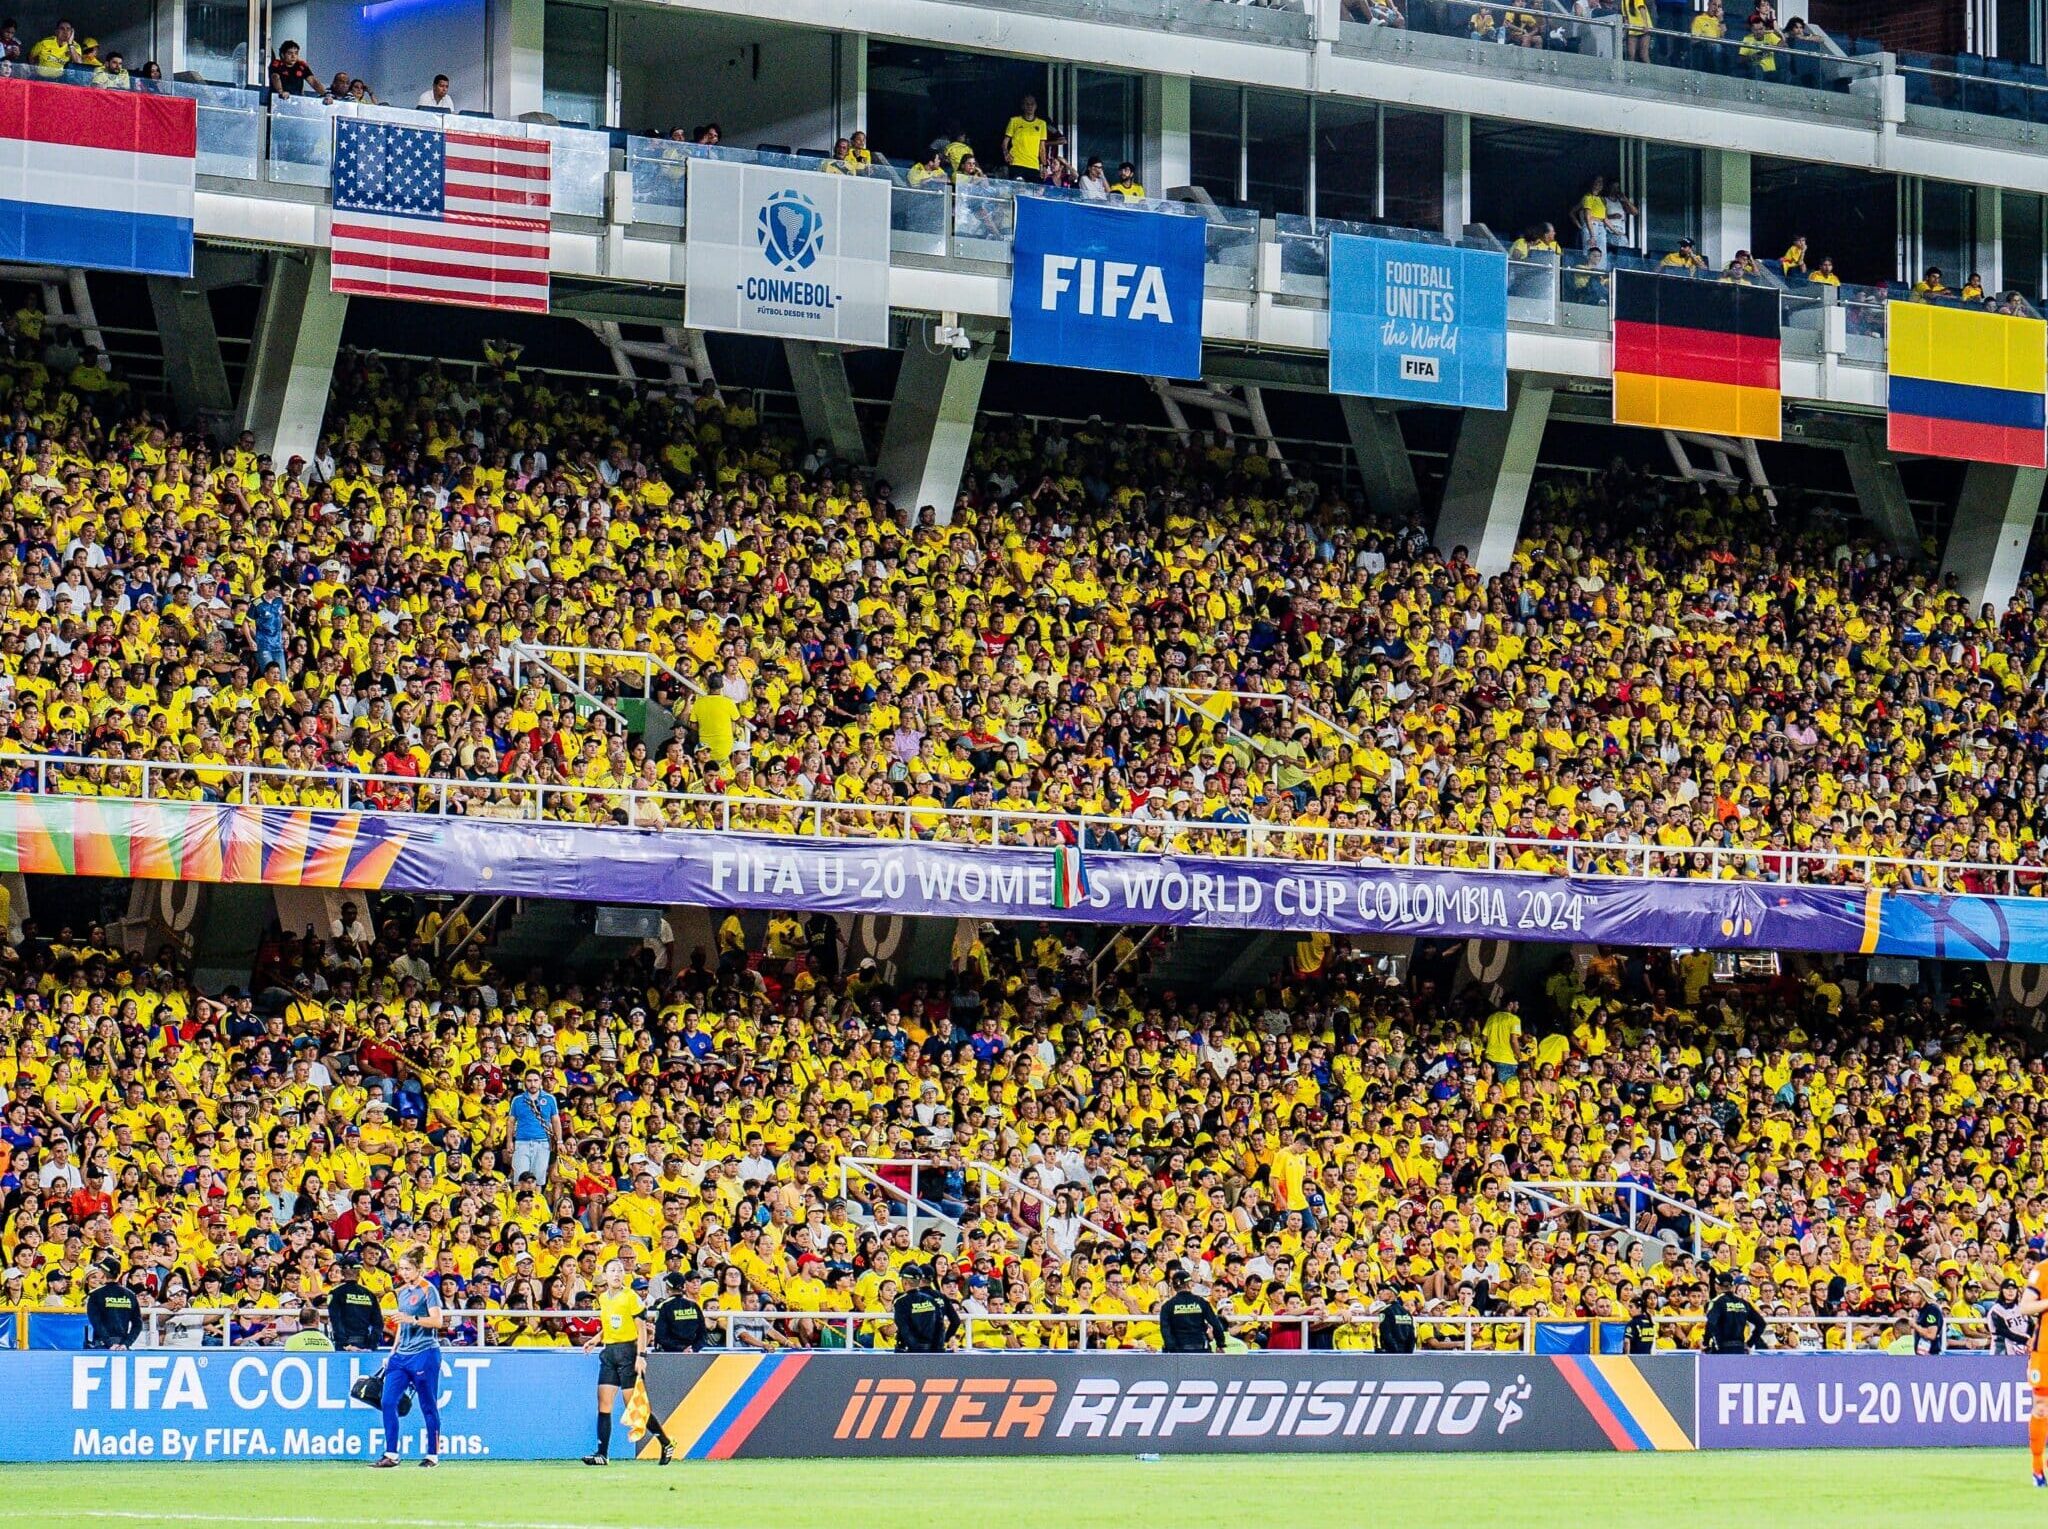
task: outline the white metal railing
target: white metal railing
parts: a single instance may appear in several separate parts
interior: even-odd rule
[[[659,655],[647,651],[550,644],[516,642],[511,645],[513,682],[518,683],[520,661],[543,661],[553,672],[564,673],[571,662],[574,666],[573,683],[588,692],[592,667],[608,672],[629,667],[638,674],[642,682],[641,700],[650,699],[654,674],[665,674],[684,690],[696,695],[706,694],[702,685],[686,676]]]
[[[1690,1251],[1696,1259],[1702,1256],[1701,1224],[1725,1231],[1734,1229],[1727,1220],[1648,1186],[1621,1181],[1577,1180],[1552,1180],[1544,1181],[1512,1181],[1510,1191],[1543,1207],[1545,1219],[1557,1214],[1578,1213],[1608,1232],[1653,1246],[1660,1240],[1654,1233],[1643,1232],[1624,1216],[1622,1200],[1634,1200],[1671,1208],[1687,1218],[1692,1228]]]
[[[1288,694],[1186,686],[1167,688],[1170,712],[1175,710],[1204,718],[1214,723],[1221,723],[1233,712],[1269,705],[1288,717],[1298,717],[1354,745],[1362,741],[1360,735]],[[1211,711],[1208,704],[1218,698],[1227,699],[1230,703],[1220,715]]]
[[[1868,1353],[1900,1339],[1903,1331],[1911,1331],[1911,1312],[1902,1331],[1901,1314],[1764,1315],[1768,1346],[1775,1352],[1818,1352],[1859,1349]],[[1990,1353],[1991,1324],[1988,1316],[1947,1316],[1945,1322],[1948,1340],[1947,1353]],[[1653,1319],[1660,1333],[1677,1329],[1676,1347],[1688,1349],[1699,1347],[1703,1313],[1660,1314]]]
[[[882,1347],[893,1343],[893,1312],[879,1309],[728,1309],[706,1305],[707,1346],[742,1349]],[[1013,1329],[1047,1347],[1156,1349],[1156,1311],[986,1312],[963,1308],[959,1348],[1003,1347]],[[156,1308],[145,1311],[137,1348],[281,1348],[296,1332],[325,1330],[324,1322],[304,1322],[302,1312],[271,1307]],[[1423,1349],[1438,1351],[1529,1353],[1540,1325],[1623,1324],[1620,1316],[1447,1314],[1424,1311],[1412,1313]],[[1878,1351],[1911,1335],[1911,1312],[1902,1314],[1765,1315],[1766,1347],[1775,1352]],[[457,1328],[442,1335],[444,1347],[507,1348],[538,1328],[582,1344],[600,1329],[596,1308],[443,1308]],[[1383,1307],[1358,1303],[1341,1308],[1239,1316],[1225,1309],[1220,1313],[1232,1332],[1298,1330],[1305,1350],[1318,1330],[1377,1327]],[[1947,1353],[1992,1353],[1989,1316],[1947,1316]],[[1703,1311],[1654,1315],[1661,1343],[1689,1352],[1702,1343]],[[24,1346],[37,1319],[83,1320],[82,1311],[17,1308]],[[348,1350],[370,1361],[379,1350]]]
[[[1716,879],[2005,895],[2048,894],[2048,864],[2032,861],[2007,864],[1753,846],[1667,846],[1634,841],[1586,841],[1371,828],[1305,827],[1264,819],[1238,823],[1162,816],[1074,813],[698,794],[517,779],[478,780],[294,769],[225,762],[14,754],[0,750],[0,773],[11,766],[24,773],[13,789],[53,795],[71,789],[113,800],[264,803],[385,813],[863,839],[916,839],[972,846],[1052,846],[1066,832],[1077,833],[1090,850],[1191,853],[1283,863],[1320,863],[1495,872],[1525,870],[1564,876],[1638,881]]]

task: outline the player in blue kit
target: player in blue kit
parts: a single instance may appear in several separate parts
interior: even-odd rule
[[[440,1437],[438,1402],[440,1351],[437,1334],[444,1322],[439,1294],[425,1277],[416,1252],[408,1251],[397,1256],[395,1266],[399,1281],[396,1297],[397,1339],[386,1366],[382,1400],[385,1453],[371,1465],[375,1468],[391,1468],[399,1465],[400,1404],[408,1389],[418,1397],[426,1437],[421,1466],[437,1466]]]

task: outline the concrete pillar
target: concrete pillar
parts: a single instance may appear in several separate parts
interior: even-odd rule
[[[486,12],[490,68],[489,110],[497,117],[512,118],[543,110],[544,86],[545,0],[493,0]]]
[[[1859,504],[1889,545],[1902,556],[1917,557],[1920,552],[1920,539],[1899,471],[1885,443],[1882,424],[1864,423],[1857,428],[1853,439],[1844,449],[1845,463]]]
[[[866,463],[866,449],[841,349],[834,346],[786,338],[783,347],[807,441],[826,441],[834,455],[854,464]]]
[[[1420,519],[1420,495],[1414,470],[1395,410],[1362,397],[1343,394],[1339,399],[1350,439],[1364,483],[1368,506],[1377,514],[1412,522]]]
[[[1709,149],[1701,150],[1701,251],[1714,267],[1725,266],[1738,250],[1751,249],[1752,180],[1750,155],[1736,151]],[[1765,252],[1751,251],[1761,258]]]
[[[1941,570],[1944,581],[1952,576],[1974,611],[1989,603],[2001,614],[2015,592],[2039,511],[2048,471],[1974,462],[1966,470],[1954,520],[1944,549]]]
[[[275,254],[260,308],[239,410],[239,428],[254,432],[259,452],[269,452],[280,471],[293,454],[311,459],[317,444],[347,309],[347,296],[330,291],[331,261],[325,249],[304,255]]]
[[[1517,540],[1552,401],[1551,387],[1511,377],[1506,411],[1468,410],[1464,415],[1450,461],[1434,539],[1436,547],[1445,554],[1462,545],[1480,573],[1488,578],[1507,569]]]
[[[964,468],[988,366],[992,337],[977,334],[970,354],[963,358],[948,350],[933,351],[928,325],[915,325],[904,353],[877,466],[878,476],[891,484],[896,504],[910,517],[926,506],[935,508],[940,523],[949,523]]]
[[[1142,182],[1154,197],[1163,197],[1171,191],[1191,184],[1191,78],[1179,75],[1147,75],[1142,84],[1142,128],[1139,172]]]
[[[837,95],[836,106],[836,136],[849,136],[853,131],[866,129],[868,39],[866,33],[844,33],[835,38]]]
[[[1454,238],[1462,236],[1466,225],[1472,221],[1472,154],[1469,116],[1461,112],[1444,116],[1443,189],[1443,232]],[[1497,231],[1505,238],[1513,238],[1520,230]]]
[[[224,423],[233,414],[234,406],[207,287],[186,278],[148,277],[149,294],[162,345],[166,383],[177,418],[182,422],[208,418]]]

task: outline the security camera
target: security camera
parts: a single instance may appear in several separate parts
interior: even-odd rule
[[[952,342],[951,349],[955,358],[963,361],[971,358],[973,351],[972,343],[963,331],[956,335]]]
[[[970,358],[973,352],[973,342],[965,328],[958,325],[942,323],[933,327],[932,336],[935,346],[949,350],[956,359],[965,360]]]

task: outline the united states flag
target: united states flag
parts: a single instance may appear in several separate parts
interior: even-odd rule
[[[338,118],[333,156],[332,289],[339,292],[544,313],[549,309],[550,142],[495,133],[405,126]]]

